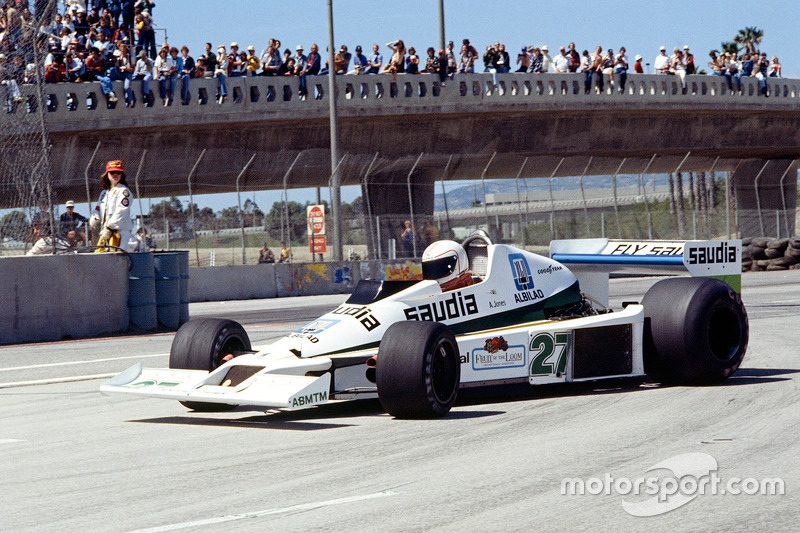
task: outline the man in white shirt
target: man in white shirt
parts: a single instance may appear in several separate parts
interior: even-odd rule
[[[569,68],[570,62],[568,56],[567,58],[565,47],[562,46],[560,49],[560,54],[555,57],[552,62],[553,68],[553,72],[558,73],[569,73]]]
[[[668,72],[669,68],[669,58],[666,54],[666,48],[663,46],[661,46],[659,55],[655,58],[654,63],[654,72],[657,74],[664,74]]]

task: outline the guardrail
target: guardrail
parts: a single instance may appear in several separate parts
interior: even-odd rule
[[[742,91],[731,91],[724,76],[687,75],[685,95],[678,76],[662,75],[630,74],[624,91],[620,92],[606,84],[602,93],[595,88],[585,94],[583,74],[500,74],[482,73],[478,74],[458,74],[442,83],[436,75],[372,75],[336,76],[339,109],[344,115],[375,114],[394,114],[416,109],[430,113],[430,106],[490,106],[496,104],[519,104],[556,105],[630,103],[738,106],[747,105],[795,107],[800,99],[800,79],[767,78],[770,98],[761,96],[756,78],[742,78]],[[190,84],[191,99],[189,105],[181,105],[179,97],[170,107],[164,107],[159,99],[152,107],[143,106],[140,81],[133,81],[133,88],[139,103],[133,108],[125,108],[121,82],[114,82],[114,90],[120,100],[107,106],[97,82],[46,84],[44,90],[49,125],[54,128],[74,126],[85,119],[134,119],[145,117],[193,116],[200,122],[212,121],[219,115],[243,114],[242,121],[282,115],[323,116],[328,113],[327,76],[307,76],[308,97],[298,98],[299,81],[297,77],[255,77],[227,78],[229,99],[220,105],[216,102],[217,79],[191,79]],[[35,87],[22,86],[28,103],[8,104],[5,110],[10,113],[29,112],[35,109]],[[158,82],[151,80],[150,91],[158,95]],[[181,93],[177,82],[176,97]]]

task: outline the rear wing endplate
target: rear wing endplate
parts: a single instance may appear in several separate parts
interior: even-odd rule
[[[619,240],[599,238],[593,239],[553,240],[550,246],[550,257],[567,266],[578,278],[583,292],[608,306],[608,279],[610,273],[661,274],[679,274],[688,272],[692,276],[717,278],[727,283],[739,293],[741,289],[741,240],[642,241]]]

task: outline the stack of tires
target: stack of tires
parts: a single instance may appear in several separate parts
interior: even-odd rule
[[[742,271],[774,271],[794,269],[800,269],[800,237],[796,236],[791,238],[773,239],[758,237],[742,239]]]

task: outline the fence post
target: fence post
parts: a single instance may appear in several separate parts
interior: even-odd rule
[[[618,232],[618,238],[622,238],[621,224],[620,220],[618,207],[617,188],[617,176],[619,173],[627,158],[623,158],[623,159],[616,171],[612,177],[612,191],[613,195],[615,216]]]
[[[281,240],[287,242],[287,243],[291,249],[291,231],[289,221],[289,216],[287,202],[288,202],[287,183],[288,178],[296,163],[303,151],[299,151],[289,168],[287,170],[283,177],[283,188],[282,192],[283,204],[283,211],[281,219]],[[284,218],[286,225],[286,234],[284,234]],[[338,170],[338,164],[334,171]],[[329,179],[329,185],[330,183],[330,177]]]
[[[556,174],[560,168],[566,158],[562,157],[558,164],[551,174],[548,182],[550,199],[551,207],[551,240],[555,239],[555,228],[554,224],[555,212],[554,199],[552,189],[552,182]]]
[[[445,169],[442,176],[441,185],[442,183],[443,198],[446,216],[447,221],[448,233],[448,237],[452,230],[446,196],[446,192],[444,184],[448,170],[452,160],[452,153],[448,159]]]
[[[525,167],[529,157],[526,156],[520,169],[516,177],[515,181],[517,196],[518,211],[519,219],[520,229],[523,229],[525,225],[523,225],[523,217],[522,206],[520,198],[519,180]],[[524,217],[527,218],[527,212]],[[523,240],[523,246],[525,243]]]
[[[726,219],[727,239],[731,239],[730,201],[730,191],[731,173],[727,172],[725,175],[725,186],[726,208]]]
[[[247,170],[250,165],[257,155],[256,151],[248,161],[237,176],[236,181],[236,188],[240,222],[242,255],[242,264],[245,265],[246,261],[245,233],[244,228],[244,215],[242,209],[240,190],[240,179]]]
[[[788,219],[787,209],[784,188],[784,180],[787,175],[794,165],[794,163],[790,162],[786,170],[782,176],[779,183],[781,194],[782,203],[782,207],[784,214],[785,225],[787,232],[787,237],[792,237],[789,233],[789,229],[790,227]],[[780,232],[779,232],[777,238],[780,238]]]
[[[143,149],[141,157],[139,166],[135,178],[135,183],[136,195],[139,207],[140,215],[140,227],[144,227],[143,213],[140,190],[139,187],[139,178],[141,173],[144,166],[147,150]]]
[[[678,194],[676,199],[677,207],[678,232],[679,238],[683,238],[683,218],[684,214],[683,209],[683,188],[682,177],[679,173],[683,165],[691,154],[690,150],[684,157],[674,172],[678,180]]]
[[[760,237],[766,237],[765,232],[761,207],[759,191],[759,180],[763,172],[771,160],[767,160],[759,172],[754,181],[754,185],[759,221]]]
[[[379,152],[376,153],[365,174],[362,180],[362,193],[365,197],[365,201],[367,212],[367,220],[371,226],[372,220],[371,201],[369,193],[368,178],[372,168],[377,159]],[[377,249],[375,243],[375,233],[367,228],[364,230],[367,232],[372,243],[371,248],[374,254]],[[312,253],[312,258],[315,256]]]
[[[92,212],[92,205],[90,189],[89,182],[89,170],[100,147],[102,141],[98,141],[91,157],[85,169],[85,184],[86,190],[87,202],[89,209],[89,215],[91,218]],[[89,233],[88,228],[84,228],[88,231],[85,232],[86,236],[84,242],[87,247],[89,243]],[[138,197],[138,190],[137,195]]]
[[[382,248],[380,234],[380,216],[375,216],[375,226],[377,245],[377,259],[382,259]]]
[[[192,231],[194,239],[196,255],[197,266],[200,267],[199,252],[199,248],[197,238],[197,230],[195,222],[195,217],[193,197],[192,191],[191,180],[196,169],[206,152],[204,148],[196,161],[189,174],[187,180],[190,199],[190,210],[192,225]]]
[[[601,222],[601,238],[605,238],[605,218],[604,214],[606,214],[602,211],[600,212]]]
[[[411,177],[419,162],[424,154],[424,152],[421,152],[408,174],[407,177],[407,186],[409,201],[409,206],[412,229],[412,243],[414,258],[418,257],[417,250],[417,229],[415,221],[413,206],[413,200],[411,188]]]
[[[586,226],[587,238],[591,238],[590,224],[588,212],[588,208],[583,183],[584,178],[588,171],[593,160],[593,156],[590,156],[586,166],[580,178],[579,183],[581,191],[583,203],[585,222]]]
[[[708,173],[703,175],[703,182],[702,189],[704,193],[703,198],[704,212],[704,219],[706,227],[706,238],[711,238],[711,226],[709,213],[714,207],[710,197],[713,193],[714,185],[714,170],[721,156],[717,156]],[[711,189],[708,188],[708,179],[711,179]]]
[[[495,151],[488,162],[483,171],[481,176],[481,180],[483,192],[483,200],[485,216],[486,220],[487,232],[488,232],[490,225],[489,219],[488,208],[486,200],[485,176],[488,170],[488,169],[496,155],[497,152]]]
[[[641,185],[642,194],[644,199],[647,218],[648,224],[648,237],[651,241],[653,239],[652,234],[652,220],[650,211],[649,206],[649,201],[647,196],[646,189],[643,176],[647,173],[657,155],[654,153],[643,171],[639,176],[639,181]],[[655,188],[655,177],[654,179],[654,190]]]

